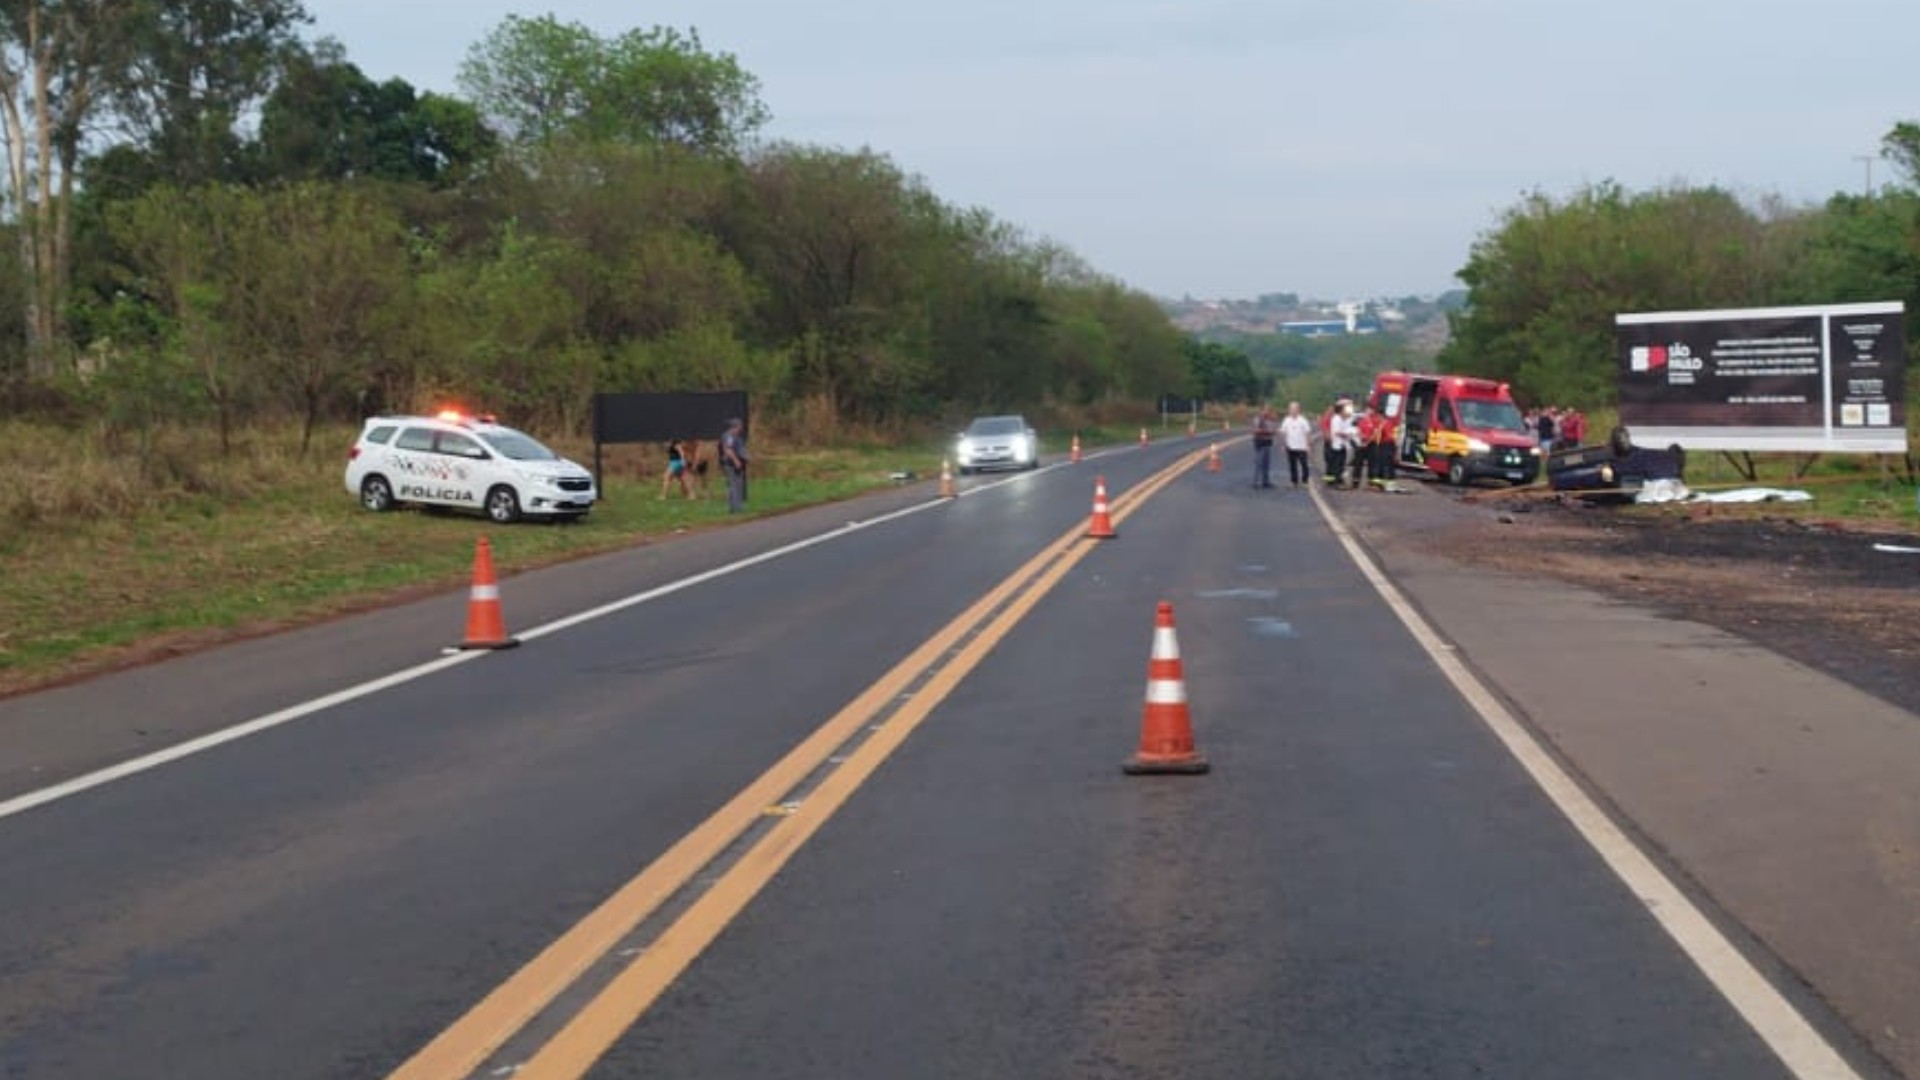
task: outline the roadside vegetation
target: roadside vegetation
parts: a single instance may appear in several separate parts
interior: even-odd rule
[[[769,142],[758,80],[692,30],[654,26],[607,34],[551,17],[508,17],[471,48],[452,96],[362,71],[337,44],[316,35],[301,0],[110,0],[85,4],[22,3],[0,12],[0,122],[10,146],[47,148],[10,158],[0,244],[0,520],[0,689],[203,635],[241,632],[364,605],[397,589],[457,586],[469,570],[476,520],[419,514],[365,515],[339,483],[345,452],[365,415],[456,407],[491,413],[586,461],[593,393],[737,388],[750,394],[756,465],[752,510],[762,514],[937,473],[950,435],[971,413],[1026,410],[1060,453],[1076,429],[1090,445],[1151,422],[1160,396],[1191,392],[1190,346],[1154,300],[983,210],[949,204],[879,151]],[[506,571],[717,522],[725,502],[659,501],[660,447],[613,448],[604,504],[580,527],[492,530]]]
[[[1478,240],[1459,276],[1469,289],[1465,307],[1452,316],[1451,337],[1437,358],[1442,370],[1506,380],[1523,404],[1568,406],[1609,414],[1615,403],[1614,317],[1616,313],[1904,300],[1909,369],[1906,388],[1909,431],[1919,422],[1920,382],[1911,372],[1920,354],[1920,123],[1900,122],[1883,137],[1881,157],[1892,166],[1893,179],[1872,190],[1836,194],[1819,206],[1793,205],[1778,199],[1744,199],[1722,188],[1677,185],[1632,192],[1612,182],[1591,185],[1561,198],[1535,191],[1510,208]],[[1890,485],[1879,482],[1881,463],[1833,460],[1815,465],[1816,475],[1848,475],[1858,464],[1881,494],[1822,500],[1868,511],[1891,499]],[[1756,479],[1792,479],[1809,465],[1803,458],[1755,455]],[[1910,453],[1893,468],[1908,497],[1890,501],[1911,504],[1911,487],[1920,476],[1920,455]],[[1604,439],[1607,428],[1596,424],[1589,430]]]
[[[704,500],[660,499],[662,461],[650,446],[607,449],[605,501],[580,524],[492,527],[476,516],[417,512],[369,515],[341,485],[343,454],[358,429],[327,425],[313,434],[325,457],[301,451],[301,432],[290,427],[235,432],[230,456],[211,453],[218,434],[194,427],[153,430],[147,460],[101,453],[94,437],[52,426],[18,421],[0,425],[0,512],[10,524],[0,535],[0,694],[242,634],[289,626],[422,593],[459,588],[469,580],[476,536],[487,534],[503,574],[726,523],[724,488],[712,476]],[[942,433],[904,440],[855,433],[838,447],[802,442],[794,431],[772,426],[762,432],[748,516],[762,516],[935,476],[950,446]],[[1085,423],[1078,429],[1086,447],[1132,440],[1138,427]],[[1046,434],[1048,453],[1064,454],[1073,432],[1061,427]],[[557,450],[590,461],[591,444],[560,440]]]

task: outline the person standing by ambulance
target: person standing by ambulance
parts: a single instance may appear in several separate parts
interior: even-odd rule
[[[1324,451],[1326,484],[1331,487],[1340,487],[1346,484],[1348,459],[1355,435],[1351,401],[1343,398],[1337,401],[1331,411],[1326,427]]]
[[[1381,413],[1376,419],[1373,450],[1373,483],[1382,490],[1391,490],[1395,479],[1398,455],[1399,422],[1394,417]]]
[[[1358,489],[1374,477],[1374,439],[1380,418],[1373,404],[1370,400],[1354,424],[1352,473],[1352,487]]]
[[[1280,422],[1279,431],[1288,458],[1290,485],[1296,488],[1310,481],[1310,454],[1313,424],[1302,414],[1300,402],[1289,402],[1287,416]]]
[[[1253,445],[1255,453],[1255,466],[1254,487],[1262,489],[1273,488],[1270,477],[1273,446],[1277,429],[1275,409],[1269,404],[1263,407],[1253,423]]]

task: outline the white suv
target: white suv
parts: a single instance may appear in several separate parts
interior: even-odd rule
[[[444,413],[436,417],[396,416],[369,418],[350,452],[344,478],[346,487],[368,511],[383,512],[402,504],[480,510],[497,523],[511,523],[525,516],[576,520],[586,515],[598,497],[591,473],[517,430],[482,419]]]

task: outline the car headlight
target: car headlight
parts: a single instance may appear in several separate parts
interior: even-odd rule
[[[1530,447],[1530,454],[1537,457],[1541,455],[1541,450],[1538,446]]]
[[[1027,438],[1023,435],[1012,437],[1011,444],[1013,456],[1017,458],[1024,458],[1028,456],[1030,448]]]
[[[1475,438],[1469,438],[1467,442],[1468,449],[1470,453],[1489,453],[1492,449],[1490,445],[1483,440]]]
[[[958,440],[956,447],[957,454],[961,457],[970,457],[973,451],[973,445],[971,439],[967,437],[963,437]]]
[[[1610,464],[1602,464],[1599,470],[1600,479],[1605,483],[1613,483],[1615,476],[1615,472]]]

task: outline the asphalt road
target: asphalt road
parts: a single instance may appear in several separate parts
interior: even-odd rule
[[[1788,1074],[1543,797],[1370,591],[1302,493],[1250,490],[1238,450],[1221,476],[1188,470],[1077,561],[598,1063],[595,1077],[1768,1077]],[[0,1077],[384,1077],[980,597],[1085,518],[1094,470],[1120,495],[1195,446],[1182,441],[1031,476],[797,551],[0,821]],[[183,738],[434,656],[431,616],[457,634],[457,598],[247,646],[246,677],[222,682],[235,654],[215,653],[0,706],[0,739],[10,738],[0,799],[126,756],[131,725]],[[898,494],[510,579],[502,590],[515,625],[613,600],[920,497]],[[1207,777],[1124,778],[1117,767],[1137,739],[1153,604],[1175,602],[1198,738],[1216,767]],[[511,1043],[479,1075],[518,1063]]]

